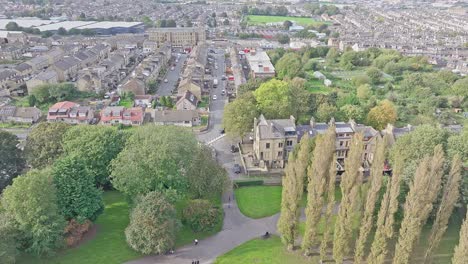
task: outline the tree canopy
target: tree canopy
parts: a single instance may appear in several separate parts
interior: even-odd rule
[[[226,131],[227,135],[234,137],[238,137],[242,138],[246,133],[250,132],[253,127],[253,122],[254,118],[258,116],[258,110],[256,105],[256,101],[252,93],[248,92],[239,96],[237,99],[230,103],[225,106],[223,117],[223,125]]]
[[[143,195],[153,191],[158,191],[168,195],[168,198],[179,198],[185,195],[188,188],[189,182],[187,174],[194,156],[197,152],[198,143],[193,134],[184,128],[172,126],[154,126],[149,125],[137,128],[129,138],[125,147],[111,163],[111,182],[115,188],[131,198],[135,198],[139,195]]]
[[[70,127],[67,123],[40,123],[32,129],[27,139],[24,151],[25,153],[28,164],[35,168],[41,168],[50,165],[63,153],[62,142],[63,136]]]
[[[16,136],[8,132],[0,130],[0,190],[0,194],[7,185],[11,183],[12,179],[18,175],[19,175],[24,166],[25,162],[21,150],[16,146],[19,144],[18,140]]]
[[[13,180],[13,184],[5,189],[2,198],[1,203],[6,215],[12,220],[15,228],[19,232],[20,244],[23,250],[38,255],[48,255],[53,254],[54,250],[61,246],[63,242],[63,232],[65,225],[65,221],[57,206],[57,198],[55,185],[53,183],[51,174],[49,170],[31,170],[26,174]]]
[[[260,87],[256,90],[253,93],[258,104],[258,107],[261,113],[265,115],[266,118],[281,118],[287,117],[290,113],[289,97],[288,86],[288,82],[275,79],[273,79],[260,85]]]

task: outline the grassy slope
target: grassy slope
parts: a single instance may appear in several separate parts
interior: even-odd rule
[[[242,264],[246,263],[267,264],[282,264],[286,263],[291,264],[308,263],[307,259],[301,255],[289,252],[288,253],[281,242],[279,237],[275,236],[268,239],[255,239],[247,242],[235,248],[229,252],[217,258],[214,264]]]
[[[129,222],[129,207],[122,194],[115,191],[104,193],[105,211],[97,220],[98,230],[95,237],[76,248],[63,251],[53,258],[43,259],[39,260],[32,257],[25,257],[17,263],[67,263],[72,264],[77,263],[103,263],[101,264],[121,263],[142,256],[128,247],[125,239],[124,230]]]
[[[251,187],[245,187],[239,188],[235,190],[235,195],[239,209],[245,215],[252,218],[261,218],[273,215],[279,212],[280,208],[281,200],[282,186],[253,186]]]

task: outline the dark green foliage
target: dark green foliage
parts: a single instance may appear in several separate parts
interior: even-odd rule
[[[14,264],[16,261],[16,257],[18,253],[17,249],[19,245],[17,240],[18,232],[14,226],[12,219],[9,219],[8,215],[0,210],[0,260],[5,264]]]
[[[123,132],[111,127],[97,126],[76,126],[68,130],[63,139],[63,146],[64,152],[68,155],[74,155],[78,156],[83,160],[86,167],[93,177],[97,186],[101,186],[105,188],[110,188],[110,178],[109,180],[110,171],[109,164],[118,154],[123,149],[126,137]]]
[[[57,205],[57,200],[56,189],[53,183],[51,174],[49,170],[32,170],[20,177],[16,178],[11,186],[7,187],[4,191],[1,202],[5,215],[11,220],[14,227],[19,233],[18,237],[21,250],[40,256],[54,254],[55,250],[63,245],[63,231],[66,223],[62,215],[60,215]]]
[[[0,130],[0,189],[0,193],[9,184],[10,184],[13,178],[20,174],[21,170],[24,168],[25,162],[21,150],[16,147],[19,143],[16,136],[8,132]]]
[[[209,231],[213,229],[222,219],[222,210],[209,202],[211,201],[200,199],[190,200],[187,205],[187,206],[183,211],[182,218],[182,222],[188,225],[195,232]]]
[[[61,213],[67,220],[75,219],[81,223],[88,219],[94,221],[103,211],[104,207],[102,199],[102,192],[95,187],[94,177],[86,168],[85,162],[79,158],[74,156],[68,156],[55,162],[53,169],[54,184],[56,185],[57,193],[58,206]]]
[[[235,180],[234,183],[234,188],[238,188],[248,186],[260,186],[264,184],[264,181],[262,180]]]
[[[32,129],[27,139],[24,151],[25,153],[28,164],[35,168],[41,168],[52,164],[63,152],[62,143],[62,139],[67,130],[72,126],[64,123],[40,123]]]
[[[176,212],[174,208],[161,193],[155,192],[150,192],[138,200],[136,207],[132,211],[130,218],[130,223],[125,232],[126,239],[129,246],[133,249],[144,254],[161,254],[165,253],[174,246],[177,227],[176,216]]]

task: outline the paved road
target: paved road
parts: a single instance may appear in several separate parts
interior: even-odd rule
[[[149,256],[126,263],[131,264],[151,264],[155,263],[170,264],[190,264],[194,260],[199,260],[201,264],[213,263],[217,257],[229,251],[235,247],[247,241],[262,235],[267,231],[271,233],[276,233],[276,224],[280,214],[261,219],[251,219],[243,215],[238,209],[232,189],[226,191],[223,197],[223,206],[225,215],[222,231],[213,236],[200,241],[198,245],[190,245],[177,249],[173,255],[155,256]],[[211,97],[216,94],[218,100],[212,100],[210,104],[210,126],[208,131],[198,135],[199,140],[205,143],[210,141],[220,135],[223,111],[224,107],[227,102],[227,97],[221,96],[221,92],[225,87],[225,82],[221,81],[221,77],[224,73],[224,51],[220,50],[215,54],[218,70],[213,71],[214,78],[218,78],[219,82],[218,88],[211,90]],[[240,163],[238,155],[230,152],[230,146],[232,143],[228,138],[224,137],[211,144],[217,153],[217,160],[228,172],[231,179],[235,179],[240,176],[233,173],[232,167],[236,163]]]
[[[171,70],[172,64],[168,66],[167,72],[156,93],[157,95],[164,96],[172,95],[172,90],[176,91],[176,86],[179,76],[181,76],[183,65],[188,56],[187,54],[181,54],[180,58],[177,64],[175,61],[175,57],[170,63],[175,63],[176,65],[173,70]],[[169,81],[166,83],[164,83],[164,79],[166,79]]]

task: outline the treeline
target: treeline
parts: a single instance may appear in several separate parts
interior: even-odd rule
[[[175,236],[182,224],[196,232],[213,230],[222,220],[222,209],[214,201],[218,199],[227,184],[226,171],[217,164],[206,147],[199,145],[193,134],[184,128],[147,126],[132,130],[120,130],[114,127],[94,126],[71,126],[64,123],[41,123],[32,129],[23,151],[17,149],[18,142],[15,136],[7,132],[0,131],[0,150],[2,171],[0,182],[3,191],[0,201],[0,247],[2,251],[2,263],[14,263],[18,253],[26,253],[38,256],[51,256],[62,248],[75,245],[104,209],[102,197],[103,190],[116,189],[126,196],[134,207],[130,216],[130,223],[125,232],[126,239],[130,247],[139,252],[160,254],[165,253],[174,247]],[[182,211],[176,214],[175,203],[183,204]],[[138,241],[149,241],[143,244]]]
[[[463,151],[452,141],[456,138],[468,138],[468,129],[461,135],[454,135],[447,137],[447,132],[439,128],[428,126],[419,127],[413,132],[403,136],[389,150],[389,136],[377,137],[373,150],[373,159],[368,181],[364,183],[361,162],[363,151],[363,135],[355,134],[351,141],[349,154],[345,160],[346,170],[336,187],[335,127],[331,125],[326,134],[317,136],[312,139],[305,135],[290,156],[283,181],[282,207],[278,227],[283,242],[289,250],[294,250],[299,233],[300,206],[303,194],[307,196],[305,231],[302,235],[301,250],[307,255],[315,255],[322,262],[334,261],[340,263],[352,260],[356,263],[385,263],[393,259],[394,264],[432,262],[456,206],[459,201],[466,210],[467,202],[468,181],[466,173],[462,168],[462,161],[467,159],[468,144]],[[460,242],[454,253],[452,263],[459,264],[468,262],[466,235],[467,218],[460,232]],[[432,223],[429,238],[425,251],[415,254],[414,250],[424,226],[428,222]],[[382,170],[387,159],[392,162],[392,177],[383,177]],[[342,197],[340,201],[335,201],[335,188],[341,188]],[[420,138],[431,134],[436,137]],[[338,212],[334,210],[339,205]]]
[[[304,7],[305,9],[315,15],[319,15],[326,14],[331,16],[332,15],[339,14],[340,12],[337,6],[334,5],[324,4],[308,3],[304,5]]]
[[[247,6],[243,6],[241,10],[241,13],[245,15],[265,15],[270,16],[268,15],[275,16],[287,16],[288,14],[288,9],[284,6],[275,6],[273,7],[269,5],[265,8],[251,7]]]

